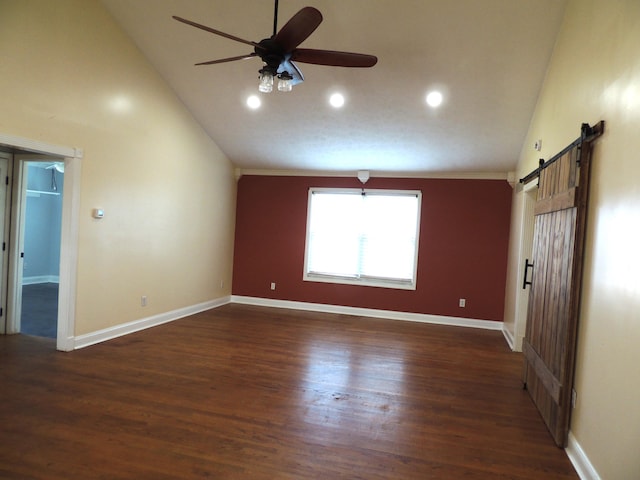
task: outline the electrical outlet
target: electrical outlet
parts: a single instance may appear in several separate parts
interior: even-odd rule
[[[464,308],[466,307],[466,299],[462,298],[460,298],[459,301],[459,307]]]
[[[220,289],[223,289],[224,287],[224,280],[221,280],[220,283]]]
[[[148,296],[144,295],[141,298],[141,306],[143,307],[147,306],[147,297]]]
[[[276,284],[275,282],[271,282],[270,286],[271,290],[275,290],[276,288]]]

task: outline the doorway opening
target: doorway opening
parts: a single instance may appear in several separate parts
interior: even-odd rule
[[[42,337],[57,338],[61,225],[62,221],[62,197],[64,186],[64,162],[27,161],[22,164],[23,178],[21,189],[26,189],[26,199],[22,214],[24,224],[21,253],[22,259],[22,292],[21,296],[20,333]]]

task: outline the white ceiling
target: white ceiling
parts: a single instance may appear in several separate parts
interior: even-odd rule
[[[171,18],[174,14],[248,40],[258,41],[272,35],[274,2],[267,0],[101,0],[225,154],[241,169],[263,169],[350,172],[360,170],[403,175],[453,173],[457,174],[507,172],[515,167],[562,19],[566,0],[280,0],[278,29],[301,8],[310,4],[322,12],[325,21],[300,47],[346,51],[376,55],[379,63],[372,68],[357,69],[298,64],[306,79],[290,93],[260,94],[262,107],[255,111],[246,108],[246,97],[257,92],[257,76],[262,64],[259,58],[196,68],[193,63],[251,53],[252,47],[179,23]],[[425,94],[436,87],[446,95],[443,105],[435,111],[425,104]],[[328,95],[337,90],[346,96],[346,105],[338,111],[328,105]]]

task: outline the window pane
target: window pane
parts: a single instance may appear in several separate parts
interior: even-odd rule
[[[355,275],[358,269],[359,233],[359,227],[353,219],[359,217],[361,199],[361,195],[314,193],[312,198],[308,252],[308,271],[312,272],[339,275]]]
[[[417,219],[417,196],[399,196],[367,195],[365,203],[365,221],[363,225],[363,243],[361,271],[361,275],[411,280],[414,274],[414,265]]]

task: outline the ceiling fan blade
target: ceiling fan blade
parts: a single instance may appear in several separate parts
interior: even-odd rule
[[[229,62],[240,60],[248,59],[257,56],[256,52],[252,52],[252,53],[245,55],[226,58],[198,63],[194,64],[197,66],[206,65],[210,65]]]
[[[314,30],[319,26],[323,19],[322,14],[316,9],[312,7],[305,7],[295,14],[280,30],[275,36],[274,40],[279,47],[286,53],[290,52],[294,49],[313,33]]]
[[[291,61],[321,65],[347,67],[373,67],[377,62],[377,57],[371,55],[355,53],[312,49],[295,49],[291,55]]]
[[[255,42],[243,39],[239,37],[217,30],[207,26],[203,25],[197,23],[177,16],[173,16],[174,19],[185,24],[198,28],[217,35],[242,43],[264,50],[262,46]]]

